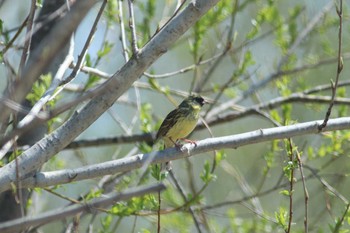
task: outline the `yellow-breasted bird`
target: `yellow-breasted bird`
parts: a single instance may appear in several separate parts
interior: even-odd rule
[[[176,145],[177,140],[183,140],[189,142],[194,142],[185,138],[194,130],[200,115],[200,111],[202,107],[206,102],[201,96],[196,96],[192,95],[187,98],[175,109],[168,114],[162,123],[157,133],[156,137],[156,141],[163,140],[164,144],[164,149]]]

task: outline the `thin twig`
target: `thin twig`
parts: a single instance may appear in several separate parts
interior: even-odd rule
[[[210,78],[218,67],[221,62],[222,62],[226,55],[231,49],[234,41],[233,42],[234,36],[234,28],[235,24],[236,14],[238,10],[239,0],[236,0],[232,2],[232,6],[231,21],[229,25],[230,28],[226,39],[226,43],[224,49],[219,58],[215,60],[214,64],[210,67],[206,73],[205,77],[204,77],[198,82],[193,91],[196,92],[201,92],[202,88],[206,85]]]
[[[157,218],[157,233],[160,233],[161,231],[161,194],[162,193],[158,192],[158,203]]]
[[[343,24],[342,20],[343,12],[343,2],[344,1],[340,0],[340,5],[336,7],[336,10],[339,18],[339,22],[338,41],[338,55],[336,77],[335,82],[334,84],[331,80],[332,86],[332,98],[325,116],[324,122],[319,126],[319,130],[322,131],[322,129],[326,126],[328,121],[331,114],[334,103],[334,101],[336,94],[340,74],[342,71],[343,67],[342,48],[342,30]]]
[[[80,71],[82,64],[85,59],[87,52],[88,49],[90,45],[94,35],[96,31],[98,22],[99,22],[104,10],[107,3],[107,0],[104,0],[102,3],[98,13],[91,28],[90,32],[82,50],[78,57],[78,61],[70,75],[64,80],[62,84],[68,83],[69,82],[76,77],[76,76]]]
[[[167,22],[163,24],[159,29],[158,27],[156,31],[153,35],[150,39],[150,40],[158,34],[158,32],[160,32],[164,27],[168,25],[173,18],[177,15],[185,4],[187,0],[181,0],[181,3],[178,2],[178,3],[174,12],[171,17],[167,20]]]
[[[242,101],[248,97],[249,96],[250,96],[258,90],[264,87],[269,83],[282,76],[278,74],[285,72],[281,69],[276,69],[278,70],[274,73],[256,83],[252,84],[249,88],[249,89],[242,93],[242,95],[227,102],[212,110],[208,115],[208,116],[212,116],[216,115],[225,110],[231,106]],[[327,4],[319,14],[314,17],[304,31],[301,32],[298,38],[290,48],[286,55],[280,59],[280,61],[278,67],[282,68],[283,64],[287,61],[290,55],[296,48],[301,42],[303,38],[305,38],[307,34],[309,34],[312,30],[317,24],[315,24],[317,18],[317,22],[319,22],[321,18],[325,16],[327,12],[331,9],[332,5],[333,4]]]
[[[289,191],[289,212],[288,227],[286,231],[288,233],[292,232],[291,231],[291,227],[293,218],[293,202],[294,184],[294,151],[291,139],[289,137],[288,139],[288,143],[289,147],[288,149],[289,165],[290,171],[289,169],[290,175],[289,180],[290,184]]]
[[[183,188],[172,170],[171,171],[170,169],[169,174],[173,181],[177,189],[182,197],[187,204],[188,202],[187,197],[185,193],[184,188]],[[192,216],[193,219],[197,230],[199,233],[203,232],[201,228],[201,225],[199,220],[198,220],[196,215],[193,209],[193,206],[189,206],[189,211]]]
[[[49,188],[43,188],[43,190],[45,190],[47,192],[60,198],[75,204],[82,204],[81,202],[75,199],[65,196],[64,195],[54,191],[53,189]]]
[[[10,99],[15,102],[20,103],[24,100],[26,96],[31,90],[32,86],[42,73],[55,58],[56,53],[63,48],[69,40],[72,33],[85,15],[91,7],[97,0],[87,0],[85,1],[79,1],[74,4],[71,11],[63,17],[61,22],[55,26],[55,30],[53,30],[49,33],[32,53],[30,58],[27,62],[22,72],[21,78],[9,84],[10,88],[3,92],[3,98],[7,100]],[[11,110],[5,105],[3,101],[0,101],[0,128],[3,129],[6,124],[6,120],[11,112]],[[51,49],[47,49],[49,44]]]
[[[290,57],[301,43],[312,31],[321,21],[322,17],[323,19],[327,13],[332,9],[333,5],[332,1],[329,2],[324,6],[321,12],[313,17],[306,26],[299,34],[297,38],[295,39],[293,44],[288,48],[288,50],[284,56],[280,61],[278,65],[278,70],[282,70],[284,65],[288,62],[288,60]]]
[[[313,175],[317,178],[324,187],[324,188],[328,190],[341,200],[347,205],[350,203],[348,199],[343,195],[339,192],[324,179],[318,174],[316,170],[310,167],[311,166],[304,165],[304,167],[311,171]]]
[[[132,51],[133,55],[136,55],[138,52],[137,40],[136,31],[135,19],[134,15],[133,0],[128,0],[129,10],[129,26],[131,30],[131,34],[132,42],[131,40]]]
[[[168,78],[188,72],[195,69],[196,66],[206,65],[214,60],[218,59],[222,54],[224,52],[221,52],[208,59],[200,61],[197,65],[190,65],[175,71],[170,72],[161,74],[151,74],[146,72],[145,71],[143,75],[149,78],[159,79]],[[331,64],[337,61],[337,57],[333,58],[329,58],[321,60],[313,64],[308,64],[300,66],[290,70],[285,70],[278,73],[271,74],[275,78],[287,75],[291,75],[297,73],[317,68],[323,65]],[[112,75],[95,68],[86,66],[82,66],[80,71],[89,74],[93,74],[101,78],[106,79],[110,78]],[[350,58],[350,53],[345,53],[343,57],[345,61]],[[73,68],[77,65],[73,63],[70,66],[70,68]]]
[[[303,169],[303,165],[301,159],[300,154],[298,150],[296,150],[297,159],[300,173],[303,187],[304,195],[305,214],[304,215],[304,232],[307,233],[308,233],[308,210],[309,196],[308,191],[306,185],[305,177]]]
[[[60,66],[54,77],[50,86],[43,95],[35,104],[23,119],[19,122],[17,128],[16,126],[16,131],[23,132],[23,134],[25,130],[21,130],[26,128],[32,124],[34,120],[40,116],[40,112],[45,104],[50,101],[56,90],[62,82],[63,76],[66,70],[68,69],[69,65],[73,59],[74,41],[73,34],[70,40],[70,45],[68,53],[65,59]],[[12,138],[14,140],[10,140],[1,147],[0,152],[0,159],[12,148],[13,142],[17,140],[20,135],[13,131],[14,135]]]
[[[239,199],[230,201],[225,201],[218,203],[213,204],[204,206],[199,209],[204,210],[208,210],[221,208],[230,205],[240,204],[253,198],[260,197],[262,197],[282,188],[285,188],[289,186],[290,184],[289,180],[288,182],[280,183],[278,181],[278,184],[272,187],[261,192],[256,193],[251,195],[245,196]],[[306,180],[310,179],[314,177],[314,175],[308,175],[310,176],[306,177]],[[318,172],[318,171],[314,171],[316,175]],[[301,181],[296,181],[299,182]]]
[[[11,48],[14,42],[18,37],[21,33],[24,28],[27,24],[28,18],[29,20],[29,14],[19,27],[15,34],[10,41],[6,44],[5,48],[1,51],[1,54],[4,55],[8,50],[9,49]]]
[[[32,0],[31,3],[30,11],[28,16],[27,25],[27,31],[24,44],[24,48],[22,54],[19,67],[18,77],[22,76],[21,75],[21,72],[27,60],[27,58],[29,54],[32,36],[33,34],[33,21],[35,13],[36,7],[36,0]]]
[[[304,94],[308,95],[319,92],[324,91],[331,89],[332,89],[332,85],[330,84],[326,84],[324,85],[316,86],[316,87],[306,90],[303,91]],[[350,84],[350,80],[345,80],[347,81],[339,81],[338,86],[338,87],[349,86]]]
[[[347,205],[344,212],[342,216],[339,220],[337,220],[336,224],[333,230],[333,233],[337,233],[341,232],[340,229],[344,222],[346,217],[348,216],[348,213],[350,208],[350,204],[347,204]]]
[[[113,192],[109,193],[98,199],[96,199],[83,205],[81,204],[76,204],[62,209],[58,209],[40,214],[30,217],[26,217],[10,221],[4,223],[0,223],[0,231],[3,233],[13,232],[26,229],[26,227],[34,227],[43,223],[47,223],[55,221],[69,217],[79,213],[83,211],[91,211],[106,207],[118,201],[130,199],[130,198],[144,195],[150,193],[156,192],[165,189],[165,185],[161,183],[156,184],[134,188],[119,193]]]
[[[251,107],[245,109],[243,108],[238,111],[232,111],[221,114],[217,114],[217,115],[206,118],[206,121],[212,126],[226,122],[234,120],[240,119],[248,115],[257,115],[255,114],[261,115],[260,111],[263,109],[273,109],[283,104],[290,103],[300,102],[301,103],[311,103],[328,104],[331,98],[330,96],[308,96],[301,93],[295,93],[290,96],[286,97],[279,97],[268,102],[251,106]],[[350,99],[346,98],[335,98],[335,104],[350,105]],[[196,129],[201,129],[205,128],[204,124],[199,123]]]
[[[22,186],[21,179],[19,179],[20,175],[20,173],[18,165],[18,157],[19,155],[17,150],[15,150],[15,154],[16,170],[16,194],[15,198],[16,198],[19,205],[20,205],[20,210],[22,218],[24,215],[25,217],[24,205],[23,200],[23,191]],[[14,148],[16,149],[16,143],[13,139],[13,144],[14,142],[15,146]]]
[[[122,6],[123,1],[121,0],[119,0],[117,1],[118,5],[118,9],[119,13],[117,17],[118,17],[119,21],[120,29],[120,38],[122,46],[124,59],[126,61],[130,60],[129,59],[129,57],[126,42],[125,30],[123,14],[123,4]]]

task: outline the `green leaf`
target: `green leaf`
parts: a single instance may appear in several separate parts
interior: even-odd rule
[[[290,194],[289,190],[283,190],[279,192],[281,194],[289,197],[290,195]]]
[[[106,215],[105,217],[100,220],[102,228],[103,229],[98,231],[101,233],[109,233],[111,232],[110,229],[112,221],[113,220],[112,215]]]
[[[156,180],[161,181],[165,179],[166,179],[166,178],[168,174],[167,172],[163,172],[161,166],[161,164],[155,164],[151,166],[151,172],[152,178],[153,176]]]
[[[33,105],[39,100],[50,86],[51,84],[52,77],[50,73],[49,74],[43,75],[40,76],[39,80],[38,80],[33,84],[32,91],[27,95],[26,99]],[[55,102],[51,102],[50,105],[53,106]]]
[[[42,0],[37,0],[36,2],[36,6],[40,8],[42,8]]]
[[[201,172],[200,177],[204,183],[209,183],[211,181],[216,180],[216,175],[212,174],[211,171],[211,167],[208,161],[205,161],[204,166],[204,170]]]
[[[280,207],[278,212],[275,212],[275,219],[276,219],[278,224],[285,230],[287,229],[287,219],[288,213],[285,208],[281,207]]]
[[[113,48],[113,44],[112,44],[107,41],[105,41],[103,45],[103,47],[101,51],[100,49],[97,53],[98,59],[100,59],[110,53],[111,49]]]
[[[145,133],[149,133],[153,131],[154,129],[153,125],[152,112],[152,105],[149,103],[145,103],[141,105],[140,114],[140,127],[141,131]]]
[[[217,165],[223,160],[226,159],[227,155],[224,150],[218,150],[215,155],[217,157],[215,157]]]
[[[115,21],[116,23],[118,19],[117,15],[120,13],[118,11],[117,0],[108,0],[107,2],[107,6],[105,12],[104,10],[104,14],[107,19],[108,25],[109,27],[113,25]]]
[[[91,190],[85,197],[86,202],[88,200],[92,200],[92,199],[100,197],[103,193],[101,189],[97,189],[99,190]]]

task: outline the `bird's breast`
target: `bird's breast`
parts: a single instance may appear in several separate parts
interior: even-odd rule
[[[167,132],[166,136],[173,139],[175,141],[178,139],[187,137],[194,129],[196,125],[197,121],[197,119],[188,117],[182,120],[180,120]]]

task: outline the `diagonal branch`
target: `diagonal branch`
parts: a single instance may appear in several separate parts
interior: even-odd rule
[[[30,91],[33,83],[37,80],[44,70],[51,62],[55,57],[59,50],[60,50],[66,45],[69,40],[72,33],[77,27],[85,15],[96,2],[98,0],[87,0],[85,1],[78,1],[73,5],[71,10],[52,31],[41,43],[39,47],[33,52],[31,57],[24,68],[21,77],[11,84],[5,93],[3,98],[14,101],[18,103],[22,102],[25,97]],[[4,122],[8,117],[11,111],[2,100],[0,102],[0,127],[4,127],[5,123]]]
[[[181,36],[203,15],[220,0],[198,0],[191,3],[181,12],[175,17],[154,37],[138,52],[137,56],[134,55],[128,62],[97,90],[97,96],[88,103],[79,111],[75,112],[69,120],[49,135],[41,140],[24,152],[18,159],[18,166],[20,170],[20,179],[28,177],[30,173],[34,171],[65,147],[86,129],[120,97],[124,93],[129,89],[133,82],[137,80],[149,66],[165,53],[170,46]],[[16,180],[16,164],[12,162],[0,168],[0,183],[6,183],[7,185]]]
[[[27,217],[6,222],[0,224],[0,230],[2,233],[13,232],[20,230],[24,230],[29,227],[34,227],[46,223],[55,221],[69,217],[77,214],[82,212],[86,212],[97,211],[98,209],[107,207],[118,201],[130,199],[133,197],[141,196],[150,193],[161,191],[165,189],[165,185],[161,183],[151,185],[136,187],[120,193],[112,192],[103,196],[99,199],[94,200],[85,204],[77,204],[66,207],[61,209],[57,209],[39,214],[35,216]]]

